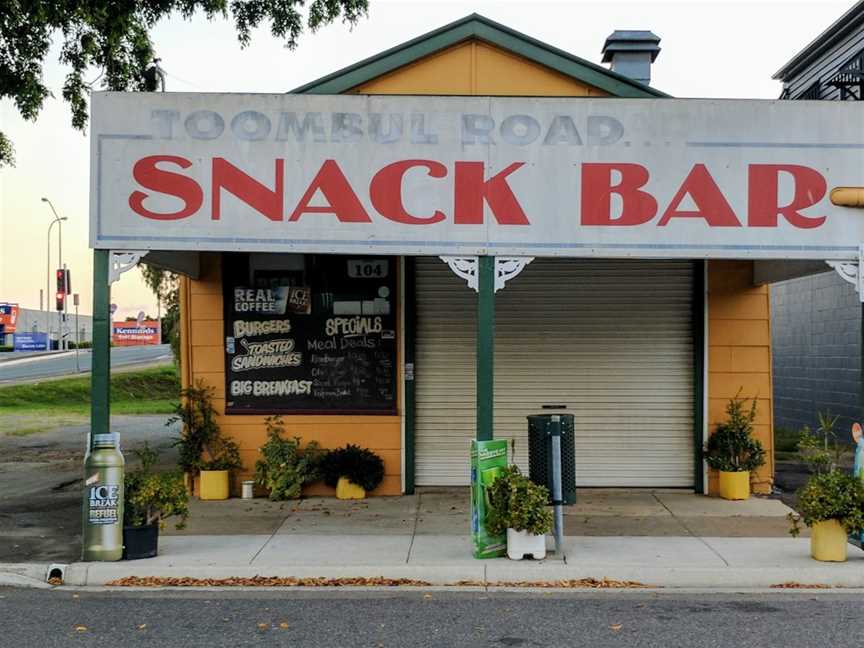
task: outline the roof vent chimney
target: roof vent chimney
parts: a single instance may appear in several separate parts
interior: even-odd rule
[[[659,43],[661,39],[649,30],[616,30],[606,39],[602,51],[604,63],[611,63],[611,70],[650,86],[651,74],[651,65],[656,59],[660,51]]]

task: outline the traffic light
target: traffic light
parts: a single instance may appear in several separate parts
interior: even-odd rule
[[[70,289],[70,280],[69,271],[66,269],[58,269],[56,272],[56,311],[65,311],[65,299]]]

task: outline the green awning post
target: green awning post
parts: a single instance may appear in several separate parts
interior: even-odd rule
[[[493,400],[494,339],[495,319],[494,296],[495,270],[495,256],[480,256],[478,260],[478,289],[476,378],[477,382],[476,408],[477,424],[476,438],[481,441],[493,439]]]
[[[93,328],[91,382],[91,432],[88,450],[94,434],[108,434],[110,430],[110,295],[109,275],[110,250],[96,249],[94,253],[93,278]]]

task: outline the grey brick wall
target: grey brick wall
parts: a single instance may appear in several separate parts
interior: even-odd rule
[[[838,430],[848,430],[852,420],[860,420],[860,350],[861,310],[857,294],[852,285],[844,281],[833,271],[823,274],[774,284],[770,287],[775,426],[796,430],[806,425],[817,427],[816,412],[829,410],[840,417]]]

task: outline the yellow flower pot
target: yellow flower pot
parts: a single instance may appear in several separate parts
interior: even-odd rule
[[[207,471],[201,470],[199,477],[199,499],[204,500],[227,500],[229,496],[229,471],[225,470],[215,471]]]
[[[346,500],[357,499],[364,499],[366,496],[366,492],[362,487],[355,484],[346,477],[340,477],[337,483],[336,495],[338,499]]]
[[[721,498],[729,500],[745,500],[749,498],[750,492],[750,475],[749,471],[732,472],[719,471],[719,493]]]
[[[847,560],[847,552],[848,544],[846,531],[837,520],[827,520],[814,523],[811,529],[811,556],[815,559],[820,561],[843,562]]]

